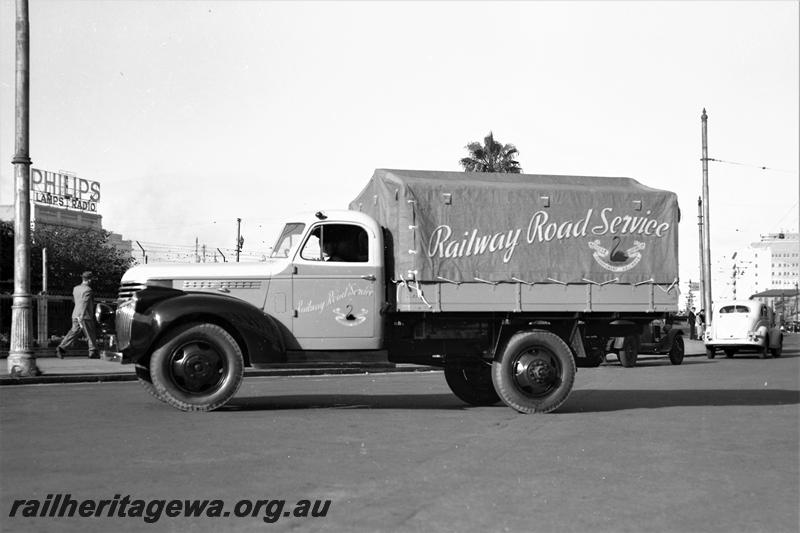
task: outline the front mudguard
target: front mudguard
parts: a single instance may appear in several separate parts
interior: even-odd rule
[[[277,321],[250,303],[225,295],[171,291],[161,299],[148,299],[146,294],[137,295],[137,304],[132,320],[129,344],[121,349],[123,363],[134,363],[146,365],[152,353],[162,340],[175,328],[188,323],[208,323],[217,324],[231,334],[241,348],[246,365],[286,362],[285,342]]]

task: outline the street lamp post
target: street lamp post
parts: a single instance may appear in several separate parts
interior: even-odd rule
[[[14,249],[14,289],[12,304],[11,334],[9,355],[7,361],[8,371],[11,376],[35,376],[41,374],[37,366],[32,347],[32,299],[30,291],[30,167],[32,163],[29,154],[29,33],[28,0],[16,0],[16,69],[15,154],[13,159],[15,182],[15,226]]]

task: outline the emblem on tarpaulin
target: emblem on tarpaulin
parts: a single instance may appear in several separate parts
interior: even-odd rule
[[[594,251],[593,256],[595,260],[599,265],[608,270],[614,272],[624,272],[632,269],[641,261],[642,255],[640,252],[646,248],[646,243],[634,240],[634,246],[624,250],[620,250],[621,241],[620,237],[615,236],[612,240],[612,246],[610,250],[601,246],[601,242],[599,239],[589,242],[588,245]]]

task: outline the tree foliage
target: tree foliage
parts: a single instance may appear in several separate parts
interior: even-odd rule
[[[518,154],[516,147],[512,144],[502,144],[494,139],[492,131],[484,139],[483,145],[478,142],[472,142],[465,147],[470,153],[469,157],[461,158],[460,163],[466,172],[473,172],[521,173],[522,170],[517,160],[515,159]]]
[[[109,243],[110,232],[103,230],[80,229],[37,223],[32,232],[30,286],[32,294],[42,290],[42,263],[43,249],[47,249],[48,294],[71,294],[72,287],[80,282],[82,271],[91,270],[97,279],[92,284],[97,295],[111,297],[116,295],[122,274],[132,265],[133,260],[128,253],[119,250]],[[14,233],[13,223],[0,221],[0,250],[2,254],[0,265],[0,279],[3,291],[12,292],[14,267],[13,249]]]

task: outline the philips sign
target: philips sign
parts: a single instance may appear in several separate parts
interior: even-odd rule
[[[99,182],[83,179],[73,175],[69,175],[36,169],[31,169],[31,199],[36,203],[96,213],[101,194]]]

